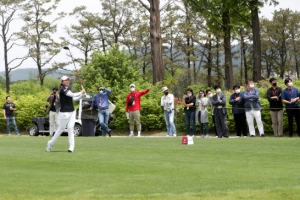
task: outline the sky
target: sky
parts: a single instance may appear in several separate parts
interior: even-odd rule
[[[95,13],[100,12],[101,8],[101,4],[99,0],[62,0],[58,6],[57,11],[63,11],[69,13],[77,6],[82,6],[82,5],[86,6],[89,11]],[[267,5],[260,10],[261,11],[260,16],[266,18],[271,19],[275,9],[278,10],[281,8],[285,9],[288,8],[294,11],[300,11],[300,0],[278,0],[280,4],[275,7]],[[67,36],[62,28],[67,25],[76,23],[76,19],[72,17],[66,16],[63,20],[59,22],[58,27],[59,31],[55,37],[63,36]],[[63,50],[53,59],[58,62],[67,62],[72,60],[67,55],[68,51]],[[36,68],[35,63],[29,58],[24,62],[20,68]],[[0,42],[0,71],[4,71],[3,48],[1,47],[4,45]],[[12,50],[10,55],[13,57],[20,57],[22,53],[26,53],[25,49],[20,49],[16,50]],[[71,49],[73,56],[75,57],[80,53],[75,49]],[[12,27],[20,27],[20,21],[15,21]],[[75,67],[71,65],[67,68],[71,70]],[[165,0],[162,0],[161,5],[163,1]],[[18,26],[14,25],[18,24]]]

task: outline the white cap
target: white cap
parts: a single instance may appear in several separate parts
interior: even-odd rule
[[[130,88],[133,87],[135,87],[135,84],[130,84]]]
[[[163,87],[162,88],[162,92],[164,92],[169,89],[165,86]]]
[[[68,80],[66,79],[70,79],[71,78],[65,75],[63,76],[62,76],[60,80],[63,81]]]

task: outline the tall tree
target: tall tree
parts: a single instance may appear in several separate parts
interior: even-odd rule
[[[182,50],[181,48],[183,40],[183,35],[181,31],[182,30],[179,21],[181,17],[182,16],[178,14],[179,12],[179,6],[172,6],[170,5],[166,10],[166,11],[162,17],[162,23],[163,45],[163,55],[166,72],[167,71],[174,79],[176,70],[182,67],[182,63],[184,62],[184,58],[185,54]]]
[[[260,28],[259,21],[260,23],[259,16],[259,8],[263,6],[263,3],[268,3],[269,1],[269,0],[262,0],[264,1],[258,0],[249,0],[248,3],[251,13],[252,35],[253,33],[253,69],[254,67],[253,74],[253,80],[256,81],[262,79],[261,73],[262,69],[261,62],[261,47],[260,32]],[[270,2],[270,4],[277,4],[279,3],[275,0],[270,0]]]
[[[17,43],[18,38],[17,38],[15,33],[10,33],[11,24],[15,19],[14,17],[17,11],[21,9],[22,9],[23,4],[24,0],[2,0],[0,3],[0,15],[1,19],[0,24],[0,36],[2,40],[3,44],[4,59],[5,75],[6,78],[5,83],[6,89],[6,93],[9,94],[10,90],[10,74],[11,70],[15,69],[21,65],[28,57],[28,54],[23,56],[24,57],[18,57],[14,58],[11,60],[9,60],[9,51],[15,46],[19,46],[21,45]],[[10,66],[13,65],[15,66]]]
[[[62,63],[62,65],[55,63],[54,64],[51,69],[43,70],[60,51],[63,44],[58,43],[53,39],[53,35],[56,31],[57,27],[56,23],[65,16],[64,12],[59,13],[55,13],[54,19],[50,20],[52,14],[56,9],[60,1],[61,0],[29,0],[24,7],[24,11],[21,16],[25,23],[25,26],[22,27],[22,32],[19,33],[19,35],[25,42],[26,46],[30,49],[31,57],[37,65],[40,85],[43,85],[44,79],[46,75],[59,67],[65,66]]]
[[[199,17],[199,20],[197,19],[198,15],[193,13],[191,10],[191,8],[184,4],[184,6],[182,10],[183,14],[180,20],[179,27],[179,29],[182,34],[182,50],[185,54],[185,62],[187,65],[187,71],[188,81],[189,85],[194,84],[196,84],[197,75],[196,66],[196,60],[197,58],[195,54],[195,41],[199,41],[196,39],[200,33],[201,31],[197,29],[197,23],[201,23],[202,17]],[[193,73],[193,79],[192,76],[192,71]]]
[[[101,0],[102,10],[102,16],[105,24],[105,28],[107,32],[108,42],[110,46],[112,46],[117,43],[119,43],[122,38],[121,37],[122,34],[127,32],[131,27],[137,24],[138,20],[137,18],[132,17],[133,12],[134,14],[136,4],[131,0]],[[132,20],[135,19],[135,21]]]
[[[93,13],[90,13],[86,11],[86,7],[85,6],[81,6],[73,9],[73,11],[69,14],[72,16],[76,17],[78,20],[78,25],[72,24],[68,27],[66,25],[65,29],[68,34],[68,36],[73,40],[70,40],[64,37],[60,38],[66,43],[82,52],[84,56],[83,61],[84,65],[87,65],[90,54],[91,51],[97,47],[96,41],[96,30],[94,26],[93,19]],[[80,60],[75,58],[74,57],[75,61]]]
[[[122,44],[126,46],[129,52],[132,56],[133,61],[134,60],[139,60],[142,64],[140,65],[142,65],[141,69],[143,76],[146,76],[146,73],[149,69],[151,65],[151,58],[150,54],[151,52],[151,48],[149,34],[150,28],[148,24],[149,19],[148,15],[147,10],[140,6],[136,6],[134,10],[134,16],[133,14],[132,19],[135,23],[135,25],[130,28],[127,32],[123,32],[122,35]],[[152,76],[152,71],[151,74]]]
[[[219,36],[221,31],[223,38],[223,45],[225,53],[225,61],[224,65],[225,69],[225,88],[228,89],[232,88],[233,84],[233,68],[232,64],[231,45],[231,36],[234,23],[235,25],[238,22],[230,20],[235,13],[231,10],[238,2],[234,0],[230,1],[224,0],[217,0],[213,1],[207,0],[185,0],[184,2],[191,7],[194,11],[202,14],[207,21],[207,25],[214,34]]]
[[[267,37],[268,41],[263,41],[268,44],[267,48],[268,54],[273,53],[268,57],[273,59],[274,66],[273,70],[279,74],[281,78],[284,78],[285,72],[288,71],[292,71],[291,65],[293,53],[291,52],[292,48],[292,42],[290,29],[291,25],[290,24],[292,20],[293,11],[286,9],[280,9],[279,11],[275,11],[272,20],[268,20],[266,19],[262,21],[263,25],[263,32]]]
[[[293,11],[289,25],[290,39],[291,50],[291,55],[293,55],[294,60],[294,64],[297,75],[297,79],[298,78],[300,77],[299,71],[300,59],[300,43],[299,45],[300,37],[300,12],[296,12],[298,11],[294,12]]]
[[[151,56],[153,71],[153,84],[164,80],[164,67],[162,55],[162,43],[161,28],[160,11],[161,13],[160,4],[160,0],[147,0],[150,4],[150,6],[146,4],[141,0],[137,0],[144,6],[144,8],[148,10],[150,14],[150,32],[151,52]]]

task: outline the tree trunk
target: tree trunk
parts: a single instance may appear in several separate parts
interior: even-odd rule
[[[209,34],[208,37],[210,39],[208,45],[208,52],[207,67],[207,85],[210,86],[212,85],[212,78],[211,74],[212,70],[212,47],[211,34]]]
[[[222,74],[222,70],[220,68],[220,62],[219,55],[220,57],[219,48],[219,39],[220,38],[216,37],[216,48],[217,50],[216,55],[216,59],[217,75],[218,78],[217,79],[217,84],[221,86],[222,84],[223,77]]]
[[[88,60],[88,46],[85,50],[84,55],[85,55],[84,62],[85,66],[87,66]]]
[[[197,78],[196,62],[196,60],[193,59],[193,76],[194,74],[193,80],[193,84],[196,84]],[[195,56],[195,52],[196,51],[192,50],[192,54],[193,58],[197,57]],[[193,46],[194,48],[194,42],[192,37],[192,47],[194,50]]]
[[[229,90],[229,89],[233,87],[233,70],[232,65],[231,46],[231,33],[230,20],[229,13],[228,11],[224,11],[222,14],[222,20],[223,24],[222,27],[224,34],[224,44],[223,44],[225,52],[225,89]]]
[[[158,0],[149,0],[150,2],[150,31],[151,51],[151,55],[153,70],[153,84],[164,80],[164,66],[162,56],[162,43],[160,21],[160,10],[159,5],[160,7],[160,1]]]
[[[299,78],[299,62],[297,57],[295,54],[295,65],[297,76],[298,80]]]
[[[292,36],[293,46],[293,50],[295,62],[295,68],[297,75],[298,80],[300,76],[299,75],[299,68],[298,57],[297,55],[298,51],[296,47],[297,41],[296,43],[295,34],[293,33],[290,35]]]
[[[4,52],[4,60],[5,70],[6,86],[6,93],[9,94],[10,90],[10,74],[9,76],[10,71],[8,67],[8,58],[7,51],[8,53],[6,36],[7,35],[3,34],[4,50],[3,48]]]
[[[244,45],[244,32],[242,27],[240,30],[241,41],[240,44],[240,85],[242,85],[243,73],[243,65],[244,57],[243,53]]]
[[[253,43],[253,81],[256,82],[262,79],[261,72],[262,68],[261,61],[261,43],[260,36],[259,17],[259,8],[257,7],[258,3],[259,0],[254,0],[250,2],[251,7],[252,23]]]
[[[188,35],[187,38],[186,48],[185,52],[186,50],[187,63],[188,67],[187,65],[188,70],[187,68],[188,72],[187,77],[187,84],[190,85],[191,85],[191,67],[190,63],[191,65],[190,60],[190,52],[189,48],[190,44],[190,39]]]
[[[244,64],[244,68],[245,72],[244,71],[245,75],[245,81],[249,80],[248,79],[248,67],[246,53],[246,48],[244,48],[243,51]]]
[[[105,41],[104,39],[101,40],[102,44],[102,47],[104,54],[106,50],[105,46],[106,48]]]

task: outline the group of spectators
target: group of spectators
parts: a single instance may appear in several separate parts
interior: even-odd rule
[[[183,96],[185,108],[186,131],[188,136],[196,136],[196,122],[200,122],[200,127],[201,137],[209,138],[208,113],[207,107],[210,107],[212,111],[212,118],[217,138],[228,138],[228,128],[226,118],[227,114],[226,107],[226,95],[222,93],[220,85],[214,87],[216,94],[212,95],[211,90],[200,90],[198,95],[194,95],[193,90],[188,88],[185,95]],[[255,137],[254,119],[255,119],[258,129],[260,137],[265,137],[264,129],[261,117],[261,108],[259,91],[255,86],[252,80],[246,81],[247,87],[243,92],[238,84],[233,87],[233,93],[230,97],[229,102],[232,106],[232,113],[234,117],[236,132],[236,137],[247,137],[248,133],[247,128],[248,127],[250,137]],[[297,127],[298,138],[300,135],[300,115],[298,99],[299,101],[299,93],[297,89],[293,87],[292,79],[288,78],[283,81],[286,86],[284,90],[277,86],[277,81],[275,78],[271,78],[269,82],[271,86],[267,92],[267,96],[269,103],[270,114],[272,121],[272,126],[275,137],[283,137],[283,105],[285,103],[288,120],[289,137],[293,137],[293,120],[295,119]],[[206,134],[204,137],[204,125],[206,129]],[[190,128],[192,124],[192,133]]]
[[[210,129],[209,126],[209,115],[208,108],[212,109],[211,110],[215,133],[217,138],[228,138],[228,134],[226,100],[226,96],[222,91],[220,85],[214,86],[215,94],[210,90],[200,90],[196,96],[191,88],[187,89],[183,98],[186,127],[186,132],[188,136],[196,136],[196,121],[200,124],[201,137],[209,138]],[[72,101],[81,99],[85,93],[84,89],[77,93],[74,93],[69,89],[70,79],[67,75],[61,78],[61,84],[60,89],[53,88],[52,92],[48,98],[49,105],[50,135],[54,137],[48,141],[46,149],[49,152],[56,141],[66,127],[68,130],[69,142],[70,146],[68,151],[73,153],[75,144],[73,130],[75,122],[75,113]],[[261,117],[261,108],[259,91],[255,86],[253,80],[246,80],[247,88],[242,92],[239,85],[233,86],[233,93],[228,101],[232,106],[232,113],[234,117],[236,132],[236,137],[248,137],[247,124],[250,137],[255,137],[254,118],[257,125],[260,137],[265,137],[264,129]],[[298,102],[300,95],[297,89],[293,87],[293,82],[289,77],[283,81],[286,86],[284,90],[277,86],[277,81],[274,77],[269,80],[271,86],[267,91],[267,96],[269,103],[270,114],[272,121],[272,126],[275,137],[283,137],[283,104],[285,104],[288,121],[289,138],[293,136],[293,120],[295,119],[298,137],[300,137],[300,114]],[[136,121],[137,127],[137,136],[141,137],[140,104],[141,97],[149,92],[150,86],[144,91],[136,91],[135,84],[129,85],[130,91],[126,98],[126,116],[129,121],[130,132],[129,137],[134,137],[134,121]],[[109,109],[109,105],[108,98],[112,91],[100,85],[90,108],[92,110],[95,104],[97,105],[99,122],[102,128],[102,136],[111,135],[112,130],[108,127]],[[174,121],[174,95],[169,93],[169,90],[165,85],[162,89],[161,105],[164,111],[164,115],[167,129],[167,137],[177,136],[176,127]],[[3,107],[3,113],[6,120],[8,133],[10,136],[10,123],[12,123],[16,134],[20,135],[18,131],[13,113],[16,108],[7,95],[6,102]],[[204,126],[207,132],[204,135]]]

